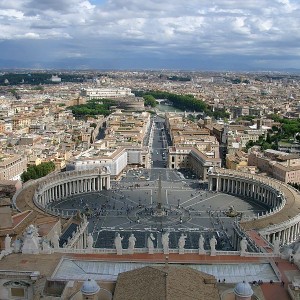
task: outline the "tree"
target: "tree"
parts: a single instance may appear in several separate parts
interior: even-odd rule
[[[45,176],[51,172],[55,170],[55,164],[52,162],[45,162],[38,165],[30,165],[27,169],[27,171],[25,171],[21,174],[21,178],[22,182],[25,182],[31,179],[37,179]]]
[[[75,117],[81,118],[87,116],[91,116],[102,115],[107,116],[110,114],[110,110],[111,106],[116,105],[116,103],[114,100],[106,99],[91,99],[93,100],[89,100],[86,104],[71,106],[68,108],[71,109],[73,114],[75,115]]]
[[[144,100],[144,105],[147,106],[155,107],[157,104],[156,99],[151,95],[145,95],[143,96]]]

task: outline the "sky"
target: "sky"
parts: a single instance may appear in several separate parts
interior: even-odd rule
[[[36,69],[51,68],[78,69],[137,69],[206,70],[239,70],[243,71],[300,69],[300,0],[131,0],[0,0],[0,68],[32,68]]]

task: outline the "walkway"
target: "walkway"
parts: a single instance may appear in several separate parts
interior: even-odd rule
[[[281,273],[284,284],[284,286],[281,285],[281,283],[263,283],[261,286],[262,291],[266,300],[289,300],[291,299],[288,293],[287,288],[288,284],[291,280],[294,275],[296,274],[300,275],[300,273],[297,267],[289,262],[284,260],[278,259],[276,262],[277,266]]]

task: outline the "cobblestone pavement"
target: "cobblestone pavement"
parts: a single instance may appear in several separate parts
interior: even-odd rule
[[[260,205],[231,195],[207,191],[207,184],[191,178],[185,178],[175,170],[162,169],[152,169],[130,170],[120,181],[112,183],[112,189],[99,192],[77,195],[49,204],[58,209],[73,211],[79,210],[88,214],[89,224],[89,230],[97,240],[102,231],[116,230],[130,232],[150,231],[159,232],[163,231],[198,232],[197,237],[190,237],[194,240],[199,237],[200,231],[208,240],[214,233],[226,249],[230,249],[228,242],[232,233],[232,223],[234,219],[226,216],[225,212],[230,206],[234,206],[235,210],[242,213],[244,217],[251,216],[266,209]],[[158,217],[156,213],[159,200],[159,194],[161,194],[162,212]],[[161,192],[159,190],[159,176],[161,180]],[[174,243],[178,242],[175,235]]]

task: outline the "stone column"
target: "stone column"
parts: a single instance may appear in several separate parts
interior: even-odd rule
[[[208,180],[208,187],[209,191],[212,191],[212,177],[209,177]]]
[[[110,175],[108,175],[107,178],[107,187],[106,187],[109,191],[110,189]]]
[[[286,242],[286,230],[283,230],[283,234],[282,243],[285,244]]]
[[[219,176],[217,176],[216,179],[216,191],[219,191]]]
[[[291,227],[289,227],[287,231],[287,242],[290,243],[291,239]]]

